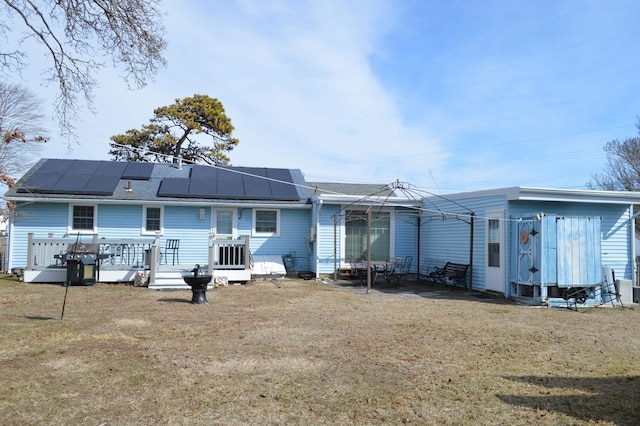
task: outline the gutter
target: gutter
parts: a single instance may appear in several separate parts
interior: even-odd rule
[[[189,206],[208,207],[213,205],[217,206],[246,208],[250,208],[311,209],[311,205],[307,203],[303,204],[299,202],[289,204],[284,202],[272,203],[265,203],[249,202],[245,203],[239,202],[225,202],[218,199],[207,200],[199,199],[190,202],[186,201],[179,201],[171,200],[171,201],[136,199],[137,200],[121,199],[106,199],[84,198],[50,198],[28,197],[4,197],[8,201],[29,203],[38,202],[44,202],[69,204],[81,204],[86,203],[95,204],[142,205],[162,205]]]

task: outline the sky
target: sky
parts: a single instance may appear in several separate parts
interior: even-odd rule
[[[94,113],[85,110],[76,126],[77,138],[70,146],[51,119],[51,139],[41,153],[43,158],[109,159],[109,137],[146,125],[156,107],[173,104],[176,99],[202,94],[220,99],[241,143],[228,155],[235,166],[300,168],[308,181],[321,181],[388,184],[399,181],[426,192],[444,194],[514,186],[584,189],[594,173],[603,173],[606,161],[605,144],[611,140],[636,136],[640,102],[640,56],[638,52],[640,3],[635,0],[449,0],[273,0],[198,1],[164,0],[168,63],[144,89],[129,90],[116,69],[108,68],[99,72],[100,87],[95,91]],[[53,109],[54,89],[23,77],[29,88],[43,98],[48,115]]]

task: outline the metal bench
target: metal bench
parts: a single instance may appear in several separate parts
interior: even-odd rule
[[[455,285],[461,285],[466,289],[466,276],[469,265],[451,262],[447,262],[442,268],[435,266],[433,271],[428,274],[429,278],[434,282],[443,284],[447,284],[451,283]]]

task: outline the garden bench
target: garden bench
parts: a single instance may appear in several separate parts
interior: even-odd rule
[[[466,289],[466,276],[469,265],[451,262],[447,262],[442,268],[438,267],[434,267],[434,271],[429,273],[429,278],[436,283],[448,284],[450,282],[456,285],[463,285]]]

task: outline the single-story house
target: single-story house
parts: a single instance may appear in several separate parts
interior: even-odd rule
[[[523,187],[498,189],[424,198],[422,207],[425,215],[421,229],[421,252],[426,259],[423,264],[425,268],[440,266],[448,261],[471,265],[467,283],[474,289],[500,293],[507,297],[519,298],[537,303],[566,303],[565,297],[578,293],[589,303],[601,301],[604,297],[599,293],[603,282],[603,267],[613,271],[625,301],[631,302],[631,287],[636,285],[633,205],[640,203],[640,193],[634,192],[552,189]]]
[[[100,280],[107,282],[132,281],[142,272],[149,269],[151,246],[158,246],[160,271],[149,286],[156,288],[171,288],[183,286],[179,274],[189,272],[196,264],[213,269],[212,274],[222,276],[231,281],[246,281],[255,276],[280,276],[287,272],[305,271],[318,276],[331,274],[350,259],[364,259],[366,226],[361,215],[367,209],[375,214],[372,230],[374,255],[380,259],[398,256],[416,256],[417,244],[416,214],[406,215],[417,203],[395,195],[393,188],[383,185],[307,183],[300,170],[287,169],[139,163],[61,159],[43,159],[33,166],[4,197],[16,206],[10,222],[9,259],[7,270],[24,269],[24,280],[30,282],[61,282],[65,281],[64,254],[79,243],[105,254],[100,263]],[[176,251],[168,251],[169,244],[178,241]],[[216,250],[211,257],[209,252],[214,245]],[[242,252],[245,243],[247,255]]]
[[[87,243],[104,256],[99,273],[101,281],[131,281],[150,270],[158,272],[149,278],[150,288],[174,288],[182,285],[179,275],[198,264],[211,270],[214,277],[243,282],[252,277],[303,271],[317,277],[334,275],[336,271],[365,259],[411,258],[410,272],[427,279],[433,270],[449,261],[469,265],[465,285],[477,291],[491,291],[540,303],[565,296],[565,289],[585,288],[588,298],[597,297],[591,290],[602,283],[602,266],[608,266],[619,280],[635,284],[633,204],[640,204],[640,193],[550,189],[518,187],[447,195],[418,195],[399,182],[388,185],[306,182],[300,169],[288,169],[140,163],[43,158],[4,195],[16,208],[9,224],[9,259],[7,270],[24,269],[25,281],[57,282],[66,280],[60,260],[75,242]],[[180,243],[176,251],[169,251],[169,241]]]
[[[9,224],[10,250],[8,269],[25,268],[25,281],[65,281],[64,268],[59,267],[61,255],[73,240],[98,246],[97,250],[109,254],[101,264],[100,279],[104,281],[130,281],[149,264],[150,246],[157,244],[161,264],[167,275],[172,268],[174,275],[158,288],[165,288],[183,284],[176,272],[190,271],[196,264],[207,265],[212,240],[220,246],[214,254],[214,263],[229,266],[224,274],[229,280],[246,281],[251,278],[251,270],[261,265],[265,268],[255,273],[270,275],[282,262],[281,256],[290,253],[306,253],[308,249],[310,194],[300,170],[286,169],[238,167],[210,167],[198,165],[137,163],[58,159],[42,159],[5,195],[5,199],[15,204],[15,213]],[[298,268],[309,269],[308,257],[298,258]],[[175,251],[168,251],[171,240],[178,245]],[[236,242],[249,242],[245,254],[244,245]]]

